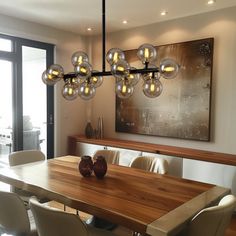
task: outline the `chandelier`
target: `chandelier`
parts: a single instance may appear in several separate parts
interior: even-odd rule
[[[74,72],[64,73],[63,67],[55,63],[43,72],[42,77],[43,82],[48,85],[54,85],[59,81],[63,79],[65,83],[62,90],[63,97],[68,100],[73,100],[79,96],[83,99],[88,100],[94,97],[97,89],[103,82],[103,77],[113,75],[116,79],[115,89],[116,95],[120,98],[128,98],[133,94],[135,86],[142,77],[143,84],[142,86],[144,95],[150,98],[158,97],[162,93],[163,87],[160,78],[171,79],[176,77],[179,70],[179,66],[173,59],[167,58],[160,61],[159,67],[153,64],[157,57],[157,52],[154,46],[150,44],[144,44],[139,47],[137,51],[137,56],[141,61],[144,66],[142,69],[137,69],[133,67],[126,61],[124,52],[118,48],[112,48],[106,53],[106,45],[105,36],[106,32],[105,17],[105,0],[102,0],[102,70],[101,72],[93,70],[92,66],[89,62],[88,55],[84,52],[78,51],[73,54],[71,58],[72,65],[74,66]],[[106,60],[110,66],[110,71],[106,71],[105,66]]]

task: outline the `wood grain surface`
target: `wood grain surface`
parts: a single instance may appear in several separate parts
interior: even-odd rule
[[[187,180],[166,175],[161,175],[132,168],[113,165],[108,165],[108,171],[104,179],[98,179],[93,175],[86,178],[81,176],[78,170],[79,157],[71,156],[66,156],[46,161],[23,165],[15,167],[2,169],[0,175],[0,180],[7,183],[31,192],[36,195],[58,201],[71,207],[108,220],[127,227],[138,232],[144,233],[147,229],[147,226],[194,198],[214,188],[213,185]],[[211,203],[223,195],[217,195],[211,202]],[[210,204],[210,201],[204,204]]]

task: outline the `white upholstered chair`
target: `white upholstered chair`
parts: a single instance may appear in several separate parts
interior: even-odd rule
[[[191,236],[224,236],[225,234],[226,228],[229,226],[230,222],[233,212],[236,207],[236,197],[233,195],[228,195],[222,198],[222,199],[217,206],[209,207],[202,210],[195,216],[194,217],[186,228],[184,232],[183,232],[178,235]]]
[[[9,154],[9,164],[10,166],[14,166],[24,164],[31,163],[33,162],[45,160],[45,155],[39,150],[22,150],[24,151],[19,151],[13,152]]]
[[[11,166],[15,166],[34,162],[41,161],[45,160],[45,155],[39,150],[22,150],[24,151],[19,151],[13,152],[9,154],[9,165]],[[16,193],[21,197],[27,207],[29,199],[32,195],[32,194],[28,192],[18,188],[11,186],[11,191]]]
[[[30,198],[30,207],[34,216],[36,225],[38,230],[39,236],[96,236],[114,236],[114,234],[108,231],[103,230],[94,228],[87,225],[80,219],[78,215],[72,214],[52,208],[46,206],[39,203],[35,197]]]
[[[33,236],[34,236],[38,235],[35,226],[34,220],[32,215],[31,212],[26,210],[24,203],[18,195],[14,193],[10,192],[6,192],[0,191],[0,233],[4,233],[16,235]]]
[[[159,158],[151,156],[140,156],[132,160],[131,164],[130,162],[130,167],[135,168],[136,168],[152,172],[162,174],[166,174],[168,171],[168,162],[163,158]]]
[[[108,164],[117,164],[118,166],[119,162],[119,151],[114,150],[110,150],[104,149],[102,150],[97,150],[94,155],[93,158],[94,159],[96,159],[97,156],[103,156]]]

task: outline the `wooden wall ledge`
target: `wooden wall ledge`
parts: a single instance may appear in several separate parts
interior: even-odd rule
[[[76,142],[79,142],[99,145],[108,146],[127,149],[153,153],[166,155],[179,157],[183,158],[203,161],[223,164],[236,166],[236,155],[232,154],[223,153],[207,151],[180,147],[147,143],[134,141],[115,139],[110,138],[98,139],[89,139],[84,136],[80,135],[73,135],[68,137],[68,155],[76,155]]]

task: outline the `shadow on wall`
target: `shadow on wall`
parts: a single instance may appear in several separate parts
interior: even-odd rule
[[[232,185],[231,183],[232,188],[231,189],[233,194],[236,196],[236,166],[235,168],[234,177],[232,179]]]

